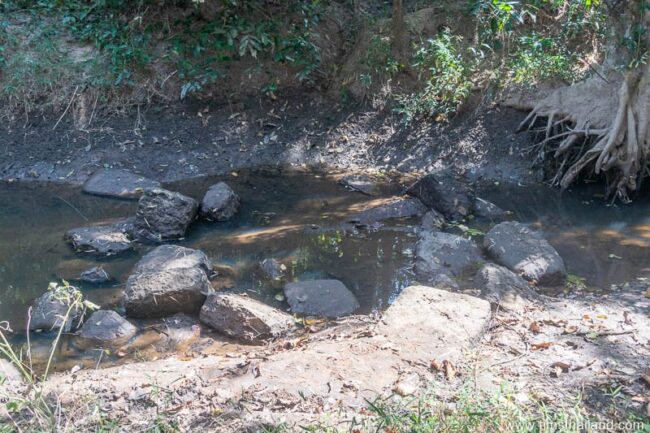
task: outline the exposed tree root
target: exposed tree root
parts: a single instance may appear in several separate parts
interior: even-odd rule
[[[519,126],[519,130],[528,130],[537,134],[535,149],[542,160],[551,155],[556,161],[557,172],[551,182],[567,189],[587,168],[597,175],[604,174],[608,182],[609,193],[627,201],[628,193],[638,189],[641,179],[648,168],[647,159],[650,146],[649,124],[650,120],[650,69],[647,64],[627,73],[624,77],[606,81],[599,77],[594,77],[582,83],[556,90],[533,106],[530,113]],[[546,124],[541,126],[536,125],[538,118],[546,118]]]

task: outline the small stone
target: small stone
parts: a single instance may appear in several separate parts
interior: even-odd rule
[[[344,316],[350,314],[359,308],[359,304],[356,298],[347,288],[343,283],[337,280],[313,280],[309,281],[301,281],[290,283],[284,286],[284,293],[289,304],[292,312],[299,314],[328,317],[335,317]]]
[[[111,278],[107,272],[101,267],[93,267],[82,272],[80,276],[80,280],[86,282],[93,284],[99,284],[107,282],[111,280]]]
[[[244,295],[229,293],[216,293],[208,297],[201,310],[200,320],[216,330],[233,338],[249,342],[259,342],[282,336],[294,326],[294,320],[290,315]]]
[[[81,328],[80,337],[88,342],[108,346],[114,346],[123,344],[136,334],[137,328],[114,311],[108,310],[99,310],[92,314]]]
[[[72,229],[67,232],[64,237],[66,242],[70,243],[75,251],[85,253],[102,256],[115,255],[129,250],[133,247],[130,235],[132,229],[131,220],[127,219],[110,224],[106,224]]]
[[[240,200],[238,195],[224,181],[211,186],[205,195],[202,201],[199,212],[201,217],[213,221],[225,221],[230,219],[238,212],[240,205]]]

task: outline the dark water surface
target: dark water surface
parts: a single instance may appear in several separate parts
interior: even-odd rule
[[[337,278],[343,281],[357,296],[365,312],[380,308],[412,280],[408,263],[414,248],[415,239],[413,225],[392,225],[379,231],[358,231],[344,224],[345,218],[382,199],[347,190],[334,180],[312,174],[290,173],[275,177],[243,172],[226,179],[242,198],[242,209],[234,219],[225,223],[195,222],[179,244],[203,250],[216,264],[230,268],[231,279],[223,283],[237,291],[245,291],[278,307],[287,307],[275,298],[282,288],[263,286],[253,273],[255,265],[263,259],[273,257],[287,264],[291,279]],[[81,288],[88,299],[105,307],[118,307],[124,283],[136,261],[154,246],[139,246],[135,252],[104,259],[75,253],[63,240],[63,233],[72,228],[134,215],[138,202],[91,196],[81,193],[78,188],[33,183],[29,184],[0,184],[0,320],[9,321],[14,329],[23,329],[28,304],[46,290],[49,282],[65,278]],[[84,269],[101,264],[117,280],[112,284],[99,286],[73,281]],[[208,187],[219,179],[212,177],[165,186],[200,200]]]

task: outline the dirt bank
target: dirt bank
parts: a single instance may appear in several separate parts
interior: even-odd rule
[[[491,310],[488,302],[475,297],[422,286],[408,287],[380,318],[359,316],[333,321],[324,330],[309,329],[266,346],[253,346],[225,355],[194,355],[191,351],[167,359],[98,370],[85,370],[55,375],[45,383],[45,391],[57,398],[68,418],[82,432],[97,426],[97,417],[117,423],[125,430],[142,431],[162,416],[175,420],[180,431],[260,431],[260,426],[285,424],[291,432],[316,423],[333,425],[346,431],[355,424],[360,430],[368,420],[367,401],[393,394],[408,396],[434,390],[435,397],[451,406],[462,389],[494,396],[501,392],[523,405],[547,404],[570,408],[581,395],[591,414],[612,421],[632,410],[642,416],[648,410],[647,373],[650,299],[644,297],[645,284],[635,283],[609,296],[606,303],[596,297],[584,295],[579,299],[544,299],[529,304],[517,314]]]
[[[465,113],[446,125],[426,123],[403,125],[401,118],[388,110],[376,111],[367,107],[342,105],[317,93],[285,95],[276,99],[255,98],[231,104],[226,101],[197,102],[181,105],[137,109],[128,117],[95,120],[85,131],[76,130],[66,118],[54,129],[56,115],[51,119],[33,118],[4,130],[0,139],[0,180],[47,180],[80,183],[99,167],[122,167],[164,182],[264,165],[305,165],[310,167],[409,172],[418,171],[426,172],[436,165],[454,166],[474,179],[526,182],[539,180],[539,173],[530,169],[528,159],[523,153],[529,144],[529,137],[514,130],[525,114],[514,110],[497,108]]]

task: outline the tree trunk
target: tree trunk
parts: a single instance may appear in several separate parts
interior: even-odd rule
[[[401,62],[407,59],[407,43],[406,24],[404,14],[403,0],[394,0],[392,8],[392,17],[391,21],[392,33],[392,56]]]

